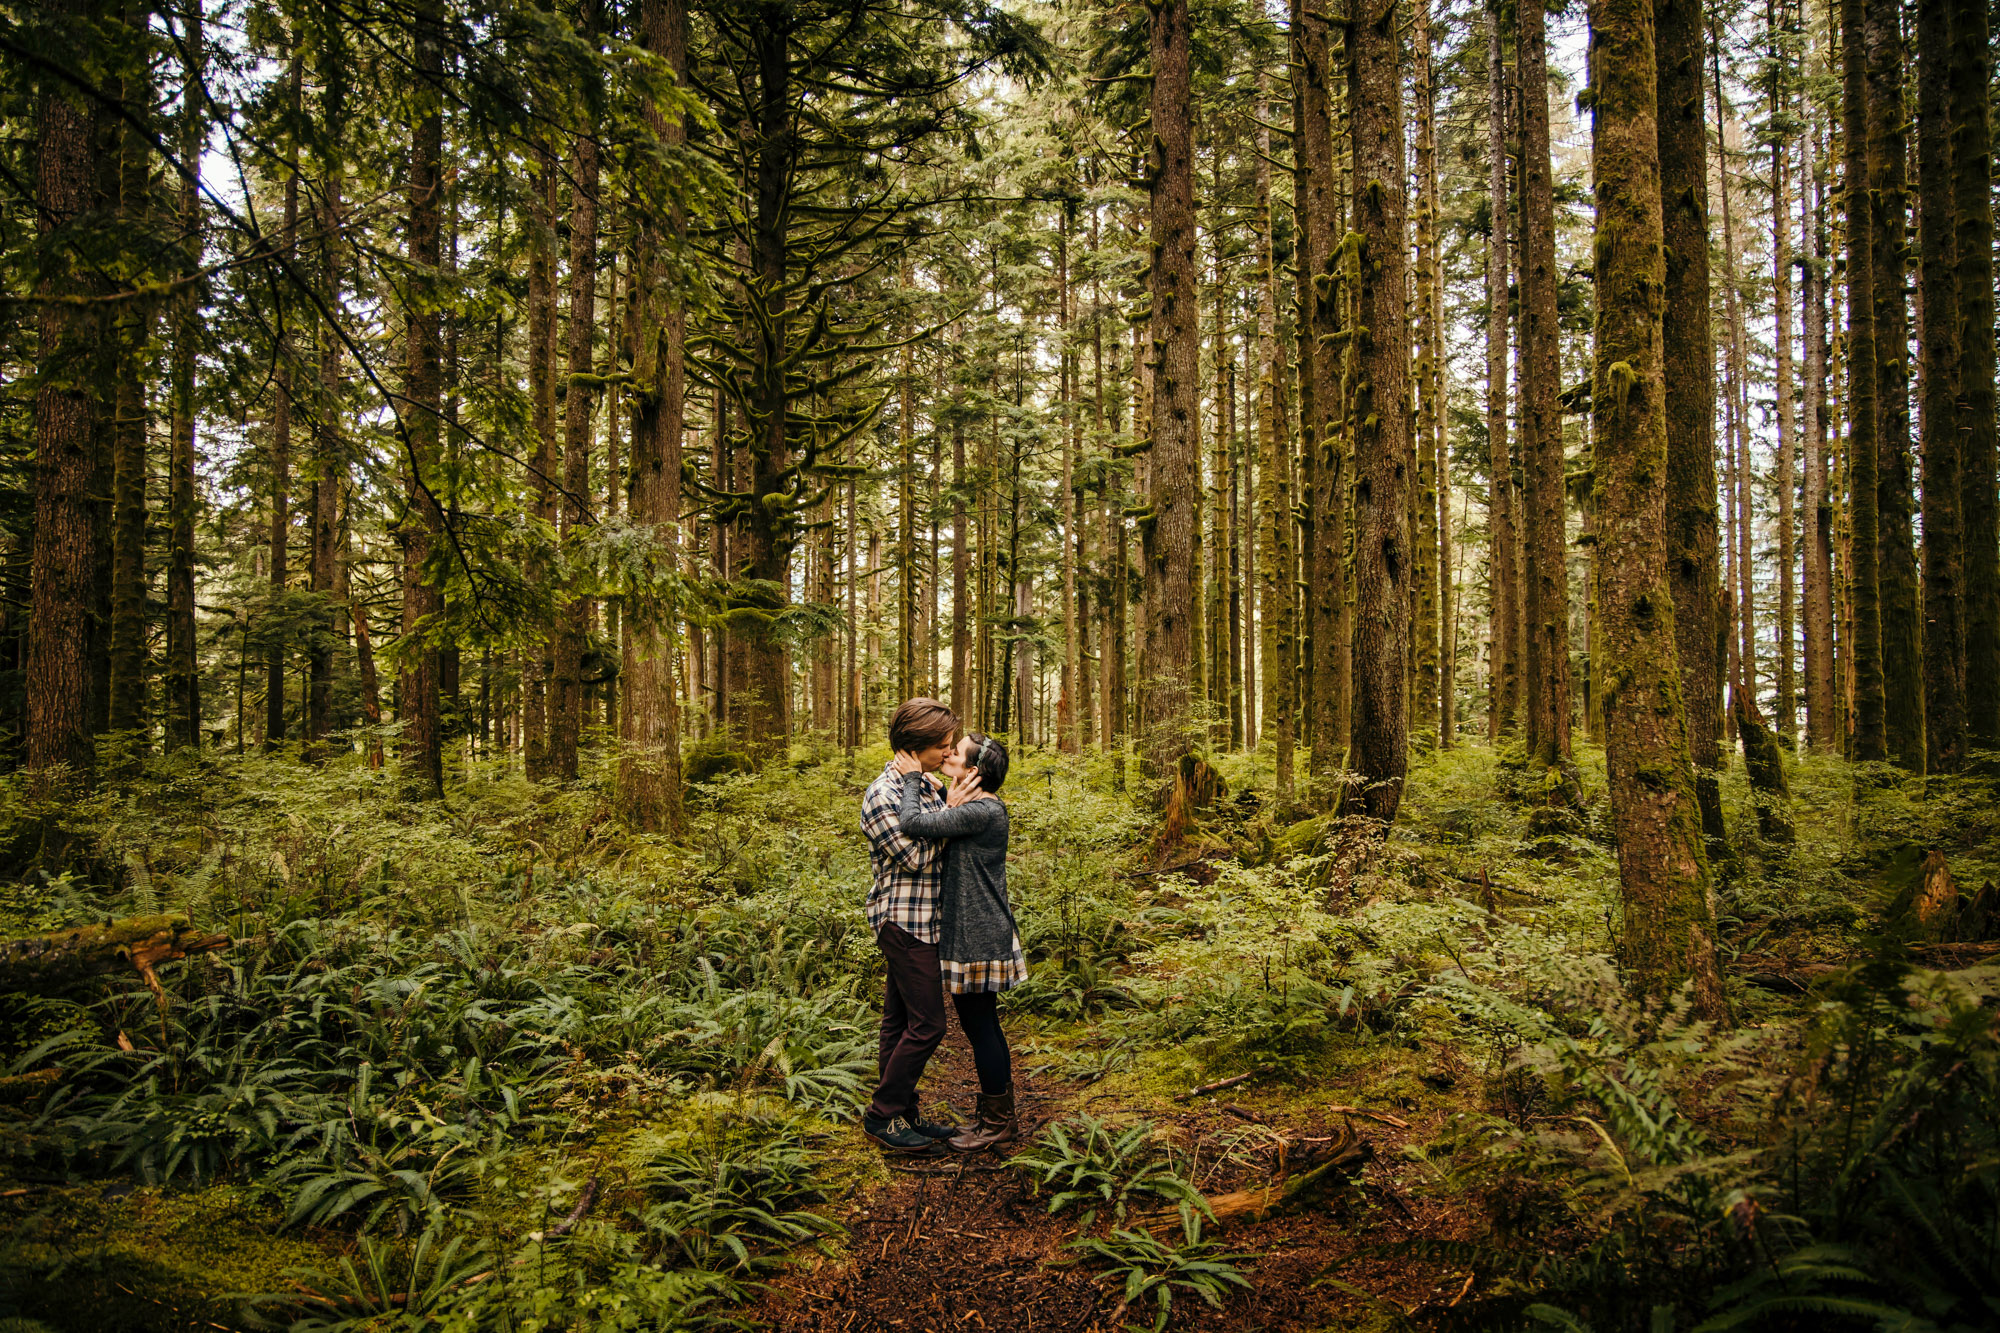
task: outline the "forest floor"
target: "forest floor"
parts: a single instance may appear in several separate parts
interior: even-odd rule
[[[1914,782],[1820,758],[1793,764],[1794,842],[1764,844],[1739,773],[1724,778],[1733,834],[1716,902],[1732,1025],[1629,1000],[1615,978],[1619,891],[1595,755],[1584,752],[1585,807],[1570,833],[1530,833],[1533,783],[1483,748],[1425,758],[1394,830],[1280,815],[1253,759],[1224,759],[1230,794],[1163,866],[1151,817],[1113,789],[1109,767],[1041,753],[1016,762],[1011,883],[1032,969],[1006,1007],[1025,1132],[1006,1153],[885,1161],[853,1124],[869,1084],[880,971],[860,913],[868,869],[854,809],[881,756],[825,756],[696,789],[690,839],[672,844],[621,832],[601,782],[535,792],[504,772],[471,771],[442,808],[407,807],[365,770],[306,773],[263,757],[155,774],[137,799],[101,801],[68,816],[95,841],[97,870],[0,882],[0,914],[12,932],[171,907],[236,935],[231,951],[163,969],[165,1009],[134,978],[94,997],[10,997],[0,1009],[0,1322],[6,1331],[290,1328],[302,1333],[757,1327],[813,1333],[1153,1328],[1166,1282],[1171,1328],[1294,1330],[1691,1327],[1763,1298],[1743,1255],[1805,1253],[1816,1178],[1870,1180],[1838,1164],[1900,1143],[1898,1125],[1940,1122],[1969,1161],[1988,1162],[1998,1033],[1990,882],[2000,877],[2000,814],[1991,777]],[[1964,938],[1882,942],[1940,862],[1961,887]],[[972,1109],[970,1054],[954,1027],[925,1079],[927,1105]],[[1801,1295],[1877,1300],[1895,1279],[1785,1266],[1765,1262]],[[1345,1155],[1319,1188],[1260,1219],[1241,1202],[1304,1180],[1335,1151]],[[1930,1142],[1906,1179],[1976,1182]],[[1843,1115],[1884,1128],[1835,1147],[1804,1136]],[[1050,1164],[1083,1173],[1106,1200],[1062,1198]],[[1924,1215],[1953,1217],[1958,1184],[1937,1183]],[[1901,1051],[1865,1079],[1851,1050]]]
[[[1449,1306],[1469,1295],[1471,1274],[1440,1263],[1388,1257],[1387,1252],[1412,1239],[1467,1240],[1483,1228],[1450,1198],[1411,1197],[1396,1168],[1407,1145],[1434,1138],[1450,1104],[1445,1098],[1377,1098],[1366,1074],[1304,1094],[1245,1083],[1195,1098],[1151,1096],[1026,1073],[1017,1076],[1024,1143],[1052,1122],[1087,1113],[1116,1128],[1142,1122],[1188,1153],[1195,1183],[1209,1196],[1266,1186],[1320,1143],[1358,1126],[1371,1157],[1342,1198],[1289,1216],[1234,1222],[1215,1234],[1231,1249],[1255,1253],[1255,1287],[1215,1308],[1184,1298],[1185,1328],[1313,1329],[1342,1327],[1376,1307],[1392,1307],[1406,1317]],[[1120,1287],[1093,1274],[1065,1247],[1080,1231],[1074,1215],[1052,1217],[1032,1172],[1006,1169],[1012,1149],[890,1166],[892,1174],[843,1212],[850,1239],[841,1253],[816,1258],[777,1279],[751,1312],[752,1319],[795,1333],[935,1333],[960,1328],[1117,1332],[1123,1325]],[[956,1020],[925,1080],[926,1090],[969,1108],[978,1086]],[[1428,1080],[1446,1094],[1465,1076],[1445,1049]],[[1147,1223],[1155,1229],[1179,1230],[1170,1216]],[[1332,1110],[1359,1102],[1381,1102],[1380,1109]],[[1280,1163],[1281,1141],[1294,1162]]]

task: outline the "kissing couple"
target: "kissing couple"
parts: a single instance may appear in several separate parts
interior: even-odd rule
[[[1009,1049],[998,1018],[998,994],[1026,980],[1026,964],[1006,888],[1009,810],[998,795],[1008,773],[1009,753],[999,741],[960,729],[958,717],[937,699],[911,698],[900,705],[890,721],[889,740],[894,756],[862,796],[861,825],[869,840],[873,878],[865,911],[887,971],[878,1055],[879,1083],[861,1121],[865,1135],[890,1153],[924,1156],[984,1149],[1019,1137]],[[948,992],[972,1051],[980,1085],[977,1119],[967,1127],[934,1123],[920,1114],[917,1084],[946,1031],[944,996]]]

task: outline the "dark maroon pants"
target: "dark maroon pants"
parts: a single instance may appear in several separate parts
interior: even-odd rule
[[[877,1117],[916,1116],[918,1082],[928,1062],[945,1035],[946,1021],[937,945],[923,942],[891,922],[877,932],[877,942],[887,968],[883,1015],[879,1032],[878,1065],[880,1081],[868,1111]]]

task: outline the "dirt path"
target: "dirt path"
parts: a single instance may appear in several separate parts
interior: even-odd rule
[[[1006,1168],[996,1153],[898,1165],[890,1183],[836,1211],[850,1232],[845,1260],[787,1272],[748,1313],[754,1321],[783,1333],[943,1333],[947,1330],[1117,1332],[1123,1322],[1151,1323],[1151,1308],[1112,1321],[1120,1295],[1082,1266],[1066,1266],[1075,1218],[1050,1218],[1025,1173]],[[1374,1301],[1315,1280],[1340,1261],[1340,1279],[1423,1324],[1425,1313],[1443,1313],[1465,1276],[1436,1265],[1375,1253],[1400,1240],[1463,1233],[1465,1220],[1440,1203],[1406,1197],[1388,1167],[1400,1143],[1419,1131],[1368,1125],[1378,1156],[1352,1193],[1308,1213],[1230,1228],[1217,1238],[1259,1257],[1244,1266],[1255,1286],[1213,1311],[1188,1293],[1176,1293],[1173,1328],[1299,1330],[1333,1327],[1365,1313]],[[1031,1075],[1017,1050],[1017,1077],[1025,1139],[1039,1126],[1084,1108],[1105,1115],[1120,1105],[1085,1088]],[[954,1024],[923,1083],[926,1096],[970,1109],[976,1089],[969,1052]],[[1211,1195],[1270,1179],[1277,1162],[1238,1149],[1239,1160],[1216,1163],[1210,1146],[1210,1167],[1196,1169],[1204,1191]],[[1185,1141],[1222,1144],[1247,1122],[1212,1102],[1155,1121],[1175,1125]],[[1323,1110],[1316,1122],[1303,1102],[1286,1107],[1284,1131],[1295,1138],[1337,1133],[1340,1118]]]

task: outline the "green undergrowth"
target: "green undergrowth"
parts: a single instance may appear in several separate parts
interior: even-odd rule
[[[726,1328],[783,1263],[845,1253],[844,1202],[890,1178],[850,1125],[870,1086],[880,968],[861,912],[868,872],[857,798],[887,756],[800,755],[753,775],[722,766],[690,792],[691,834],[678,843],[625,830],[602,772],[559,790],[472,765],[441,805],[406,804],[381,772],[274,757],[161,761],[123,789],[59,813],[0,803],[0,837],[22,871],[0,883],[0,928],[15,933],[137,911],[177,910],[236,939],[231,949],[163,969],[164,1007],[135,980],[60,998],[9,997],[0,1036],[11,1075],[61,1070],[0,1104],[0,1313],[60,1328],[163,1328],[201,1319],[302,1329]],[[1128,1189],[1166,1201],[1198,1148],[1161,1127],[1192,1087],[1250,1074],[1222,1095],[1281,1127],[1344,1102],[1410,1122],[1387,1166],[1403,1193],[1442,1200],[1475,1239],[1406,1247],[1476,1285],[1450,1309],[1364,1308],[1359,1326],[1570,1327],[1983,1327],[1995,1318],[1994,985],[1989,970],[1931,971],[1892,914],[1921,855],[1941,851],[1967,895],[2000,872],[1994,780],[1976,775],[1928,783],[1824,758],[1790,760],[1796,841],[1761,844],[1739,772],[1722,775],[1733,840],[1717,863],[1718,941],[1737,1023],[1720,1029],[1626,999],[1614,973],[1622,922],[1600,755],[1582,747],[1575,819],[1529,819],[1548,788],[1513,757],[1467,748],[1421,758],[1395,828],[1298,818],[1272,798],[1266,756],[1224,756],[1225,791],[1191,850],[1162,864],[1153,825],[1101,760],[1022,755],[1007,789],[1016,829],[1009,877],[1032,979],[1005,1000],[1018,1063],[1101,1110],[1041,1147],[1049,1193],[1097,1197],[1088,1261],[1147,1324],[1228,1294],[1253,1260],[1114,1217]],[[1268,1128],[1206,1144],[1206,1171],[1255,1175]],[[62,875],[25,869],[54,838],[69,847]],[[1372,1246],[1373,1212],[1348,1217]]]

